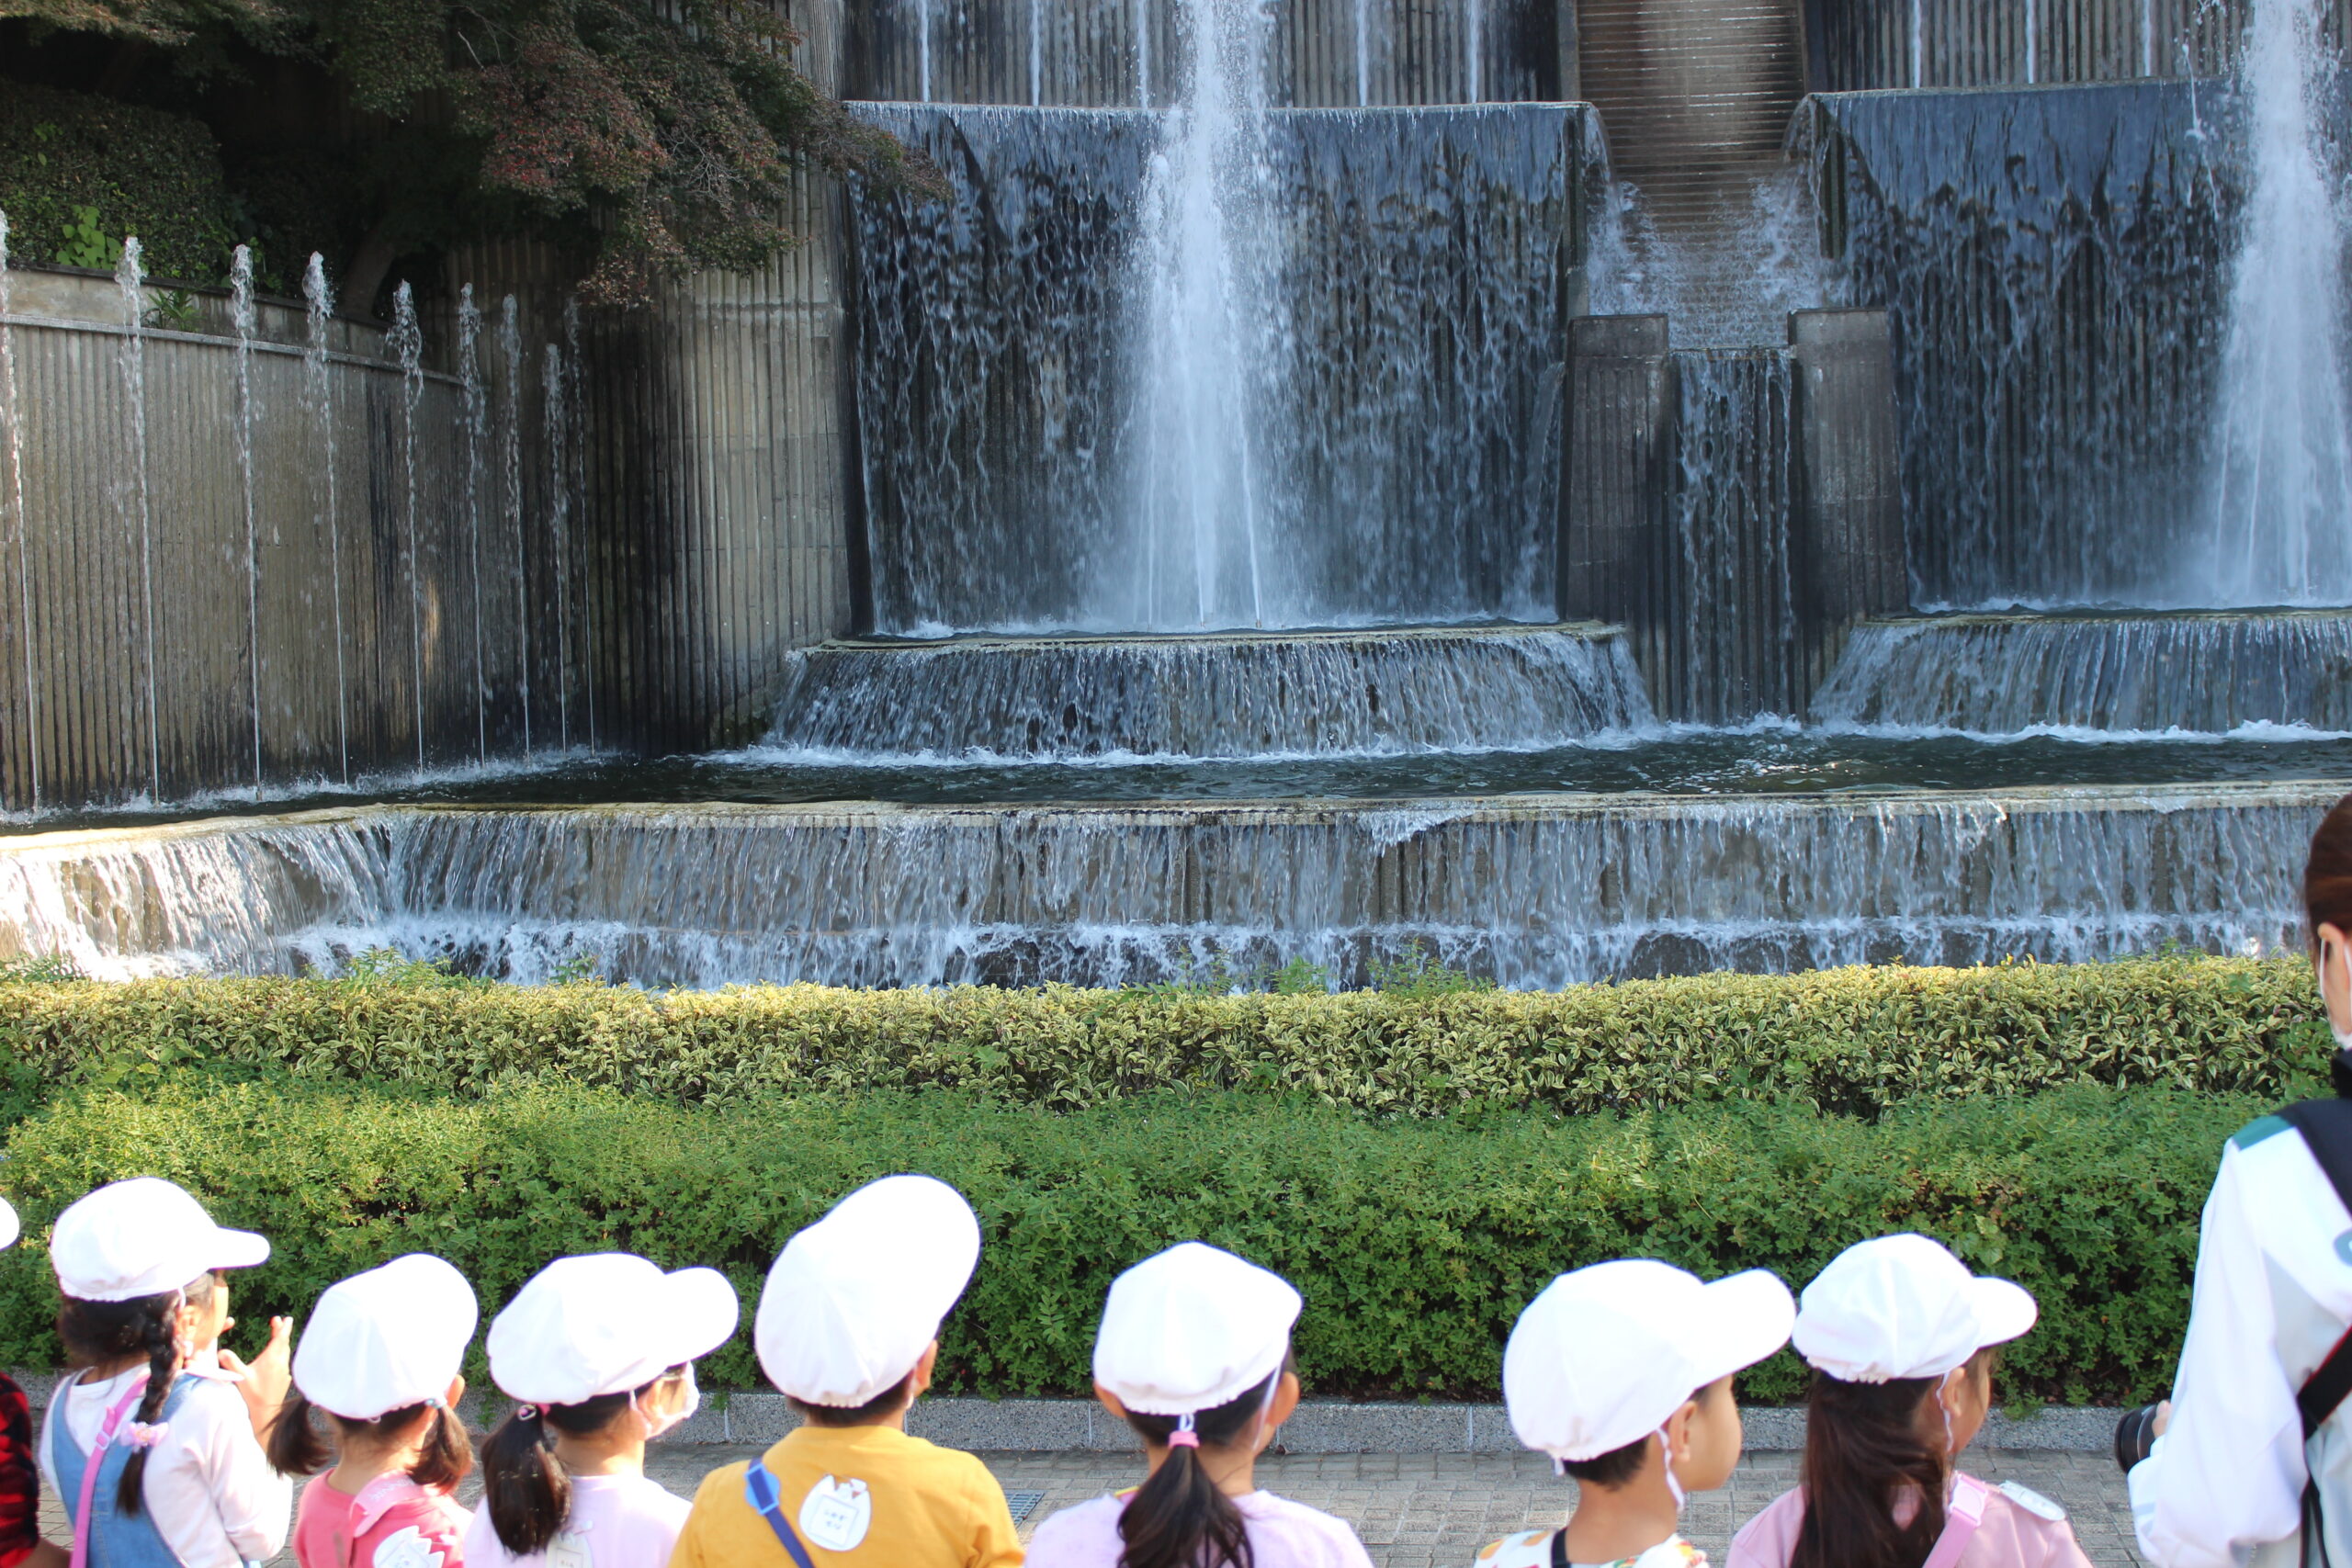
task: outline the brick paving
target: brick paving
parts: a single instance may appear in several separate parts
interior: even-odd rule
[[[1574,1483],[1553,1476],[1548,1461],[1532,1455],[1487,1454],[1276,1455],[1260,1461],[1261,1485],[1350,1520],[1380,1568],[1467,1568],[1477,1547],[1506,1533],[1558,1524],[1574,1501]],[[2138,1568],[2122,1479],[2107,1454],[1970,1450],[1963,1468],[1993,1483],[2015,1478],[2067,1507],[2078,1539],[2098,1568]],[[1142,1474],[1140,1461],[1091,1452],[981,1454],[1007,1491],[1040,1491],[1045,1498],[1022,1525],[1024,1540],[1041,1520],[1061,1508],[1134,1483]],[[1720,1563],[1734,1529],[1794,1483],[1798,1455],[1766,1452],[1746,1458],[1729,1488],[1695,1498],[1687,1516],[1688,1534]],[[653,1450],[648,1472],[675,1492],[687,1495],[706,1471],[760,1451],[756,1447],[681,1446]]]

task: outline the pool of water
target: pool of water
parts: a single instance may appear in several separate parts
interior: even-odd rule
[[[187,802],[17,818],[0,826],[6,833],[155,823],[262,810],[276,812],[375,802],[521,806],[601,804],[805,804],[872,800],[910,805],[1016,805],[1046,803],[1421,798],[1558,791],[1721,796],[1903,790],[1995,791],[2052,784],[2137,785],[2352,779],[2352,736],[2258,727],[2221,737],[2077,731],[1995,737],[1762,724],[1733,729],[1665,728],[1542,750],[1233,759],[1103,758],[1078,761],[850,756],[761,749],[652,760],[612,760],[578,752],[522,768],[471,769],[251,794],[227,793]]]

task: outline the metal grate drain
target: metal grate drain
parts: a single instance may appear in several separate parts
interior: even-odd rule
[[[1041,1490],[1016,1490],[1006,1493],[1006,1499],[1012,1517],[1017,1523],[1025,1522],[1044,1500],[1045,1493]]]

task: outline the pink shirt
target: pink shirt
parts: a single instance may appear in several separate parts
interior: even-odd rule
[[[665,1568],[692,1505],[640,1475],[573,1476],[571,1506],[564,1528],[544,1551],[521,1557],[509,1551],[498,1539],[487,1503],[476,1511],[462,1545],[465,1568]]]
[[[447,1493],[427,1490],[404,1473],[392,1473],[377,1478],[355,1496],[333,1488],[324,1474],[312,1478],[302,1493],[294,1529],[293,1551],[301,1568],[464,1568],[463,1540],[471,1514]]]
[[[2061,1509],[2028,1490],[1987,1486],[1991,1494],[1983,1518],[1959,1560],[1960,1568],[2091,1568]],[[1804,1517],[1804,1495],[1801,1488],[1786,1492],[1741,1529],[1731,1544],[1724,1568],[1788,1568]],[[1917,1506],[1915,1497],[1897,1508],[1897,1522],[1906,1521]]]
[[[1337,1517],[1261,1490],[1233,1499],[1244,1518],[1257,1568],[1372,1568],[1371,1559],[1349,1525]],[[1027,1568],[1118,1568],[1125,1544],[1118,1532],[1118,1521],[1128,1499],[1123,1496],[1104,1496],[1058,1512],[1040,1525],[1027,1548]]]

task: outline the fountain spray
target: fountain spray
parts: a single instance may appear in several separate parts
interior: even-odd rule
[[[125,456],[128,470],[124,477],[125,510],[134,516],[141,563],[145,676],[145,698],[152,798],[164,798],[161,782],[151,501],[147,469],[147,427],[145,405],[145,316],[143,251],[137,236],[124,241],[116,277],[126,319],[119,371],[130,412],[131,442]]]
[[[425,762],[425,718],[422,652],[424,619],[417,525],[416,415],[423,390],[422,340],[410,284],[404,279],[395,290],[391,341],[402,373],[402,416],[401,442],[405,489],[404,525],[412,615],[413,695],[417,761],[420,770]]]
[[[39,706],[32,649],[28,540],[22,455],[21,406],[18,396],[12,330],[10,324],[8,222],[6,211],[0,211],[0,423],[6,424],[12,533],[17,571],[19,641],[23,655],[29,802],[36,812],[40,809]]]
[[[254,798],[260,800],[263,789],[263,727],[258,615],[259,564],[253,439],[255,410],[252,381],[252,353],[256,326],[250,248],[241,243],[233,248],[231,270],[231,311],[236,341],[236,444],[243,513],[248,621],[248,667]]]
[[[325,276],[322,255],[311,253],[304,275],[308,342],[305,362],[307,392],[319,431],[323,473],[323,517],[330,544],[340,772],[344,783],[350,781],[348,697],[345,638],[336,471],[336,443],[329,363],[328,329],[334,311],[333,289]]]

